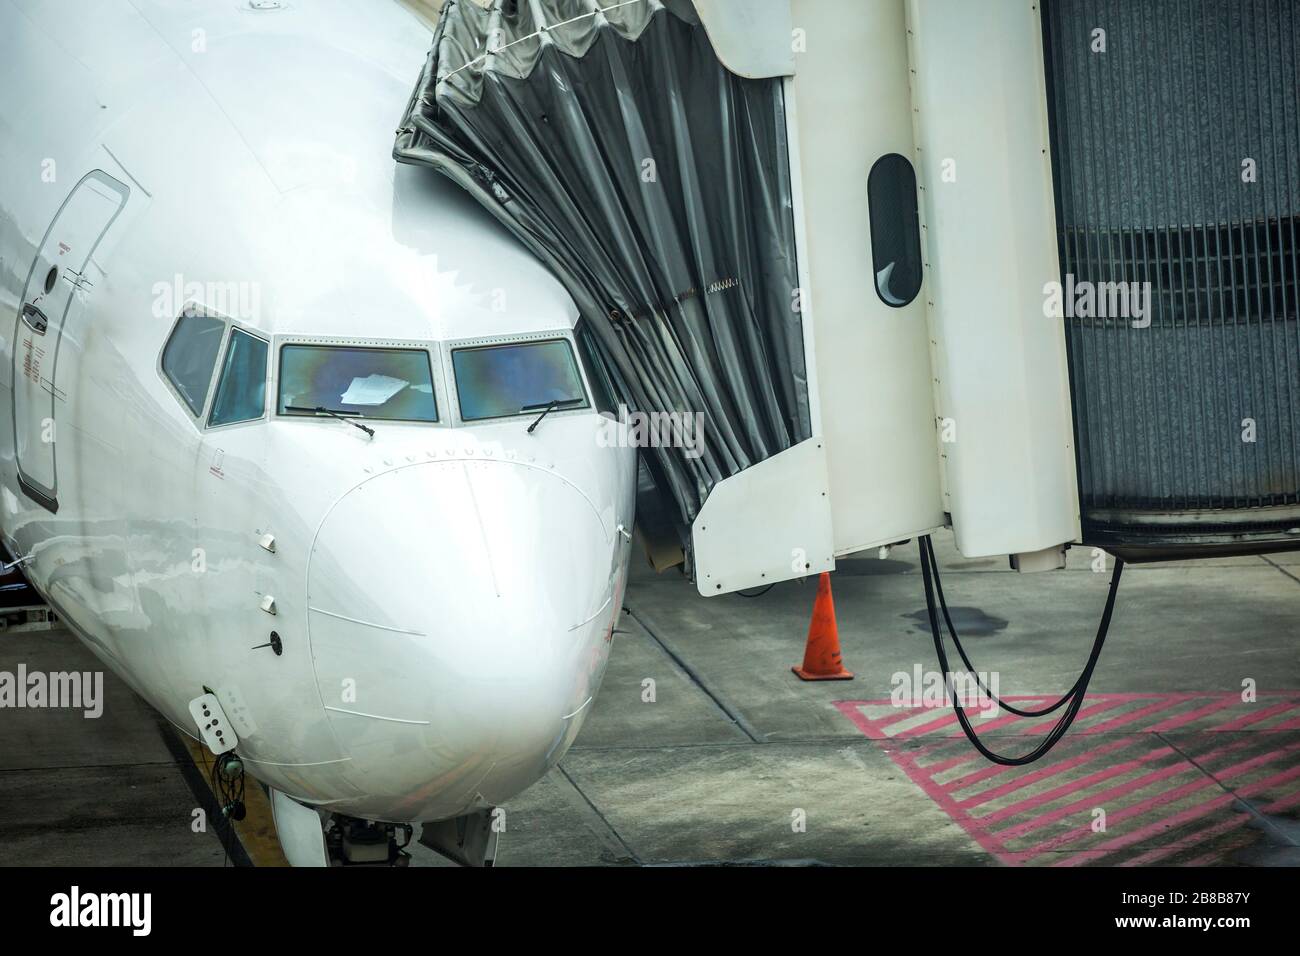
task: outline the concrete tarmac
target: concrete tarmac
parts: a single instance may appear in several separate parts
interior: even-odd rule
[[[30,672],[103,672],[102,714],[94,719],[75,709],[0,709],[0,859],[7,866],[105,865],[156,866],[224,866],[230,862],[214,827],[194,812],[203,809],[186,777],[197,773],[189,760],[179,761],[172,729],[163,727],[159,716],[65,629],[24,632],[0,632],[0,670],[14,675],[21,663]]]
[[[854,681],[803,683],[789,669],[801,660],[816,580],[779,584],[760,596],[703,598],[675,571],[656,576],[637,559],[601,692],[578,742],[554,772],[508,805],[499,866],[707,864],[776,865],[1297,865],[1300,850],[1300,554],[1128,567],[1124,575],[1110,636],[1075,728],[1050,756],[1028,768],[1000,768],[976,755],[946,708],[890,701],[914,675],[937,672],[914,543],[881,560],[871,554],[841,560],[833,581],[841,644]],[[215,831],[192,832],[194,766],[185,767],[150,709],[107,673],[108,706],[98,721],[73,713],[0,710],[0,844],[7,862],[223,865],[227,856]],[[1026,709],[1069,688],[1085,661],[1106,595],[1110,566],[1098,574],[1090,549],[1074,549],[1066,572],[1019,576],[998,559],[963,560],[945,534],[936,540],[945,589],[974,665]],[[66,631],[0,634],[0,669],[95,669],[95,661]],[[995,749],[1023,753],[1052,720],[1014,721],[1000,714],[973,721]],[[416,846],[414,865],[450,865]]]
[[[888,737],[896,675],[938,671],[928,625],[915,542],[880,560],[874,554],[842,559],[832,579],[842,650],[854,681],[803,683],[789,669],[801,660],[816,579],[779,584],[762,596],[703,598],[675,571],[656,576],[637,561],[624,618],[592,717],[559,769],[509,806],[499,865],[743,863],[921,865],[1300,864],[1300,554],[1128,566],[1122,581],[1112,628],[1075,730],[1040,765],[1006,770],[979,759],[946,709],[916,709],[917,736]],[[935,539],[945,591],[975,667],[998,674],[1000,696],[1059,695],[1071,686],[1087,658],[1109,585],[1111,562],[1098,574],[1091,549],[1072,549],[1067,571],[1026,576],[1008,570],[1005,559],[964,560],[946,534]],[[1005,715],[975,722],[996,748],[1015,754],[1030,749],[1023,725],[1043,726],[1044,719],[1002,725]],[[1243,682],[1254,682],[1256,701],[1242,702]],[[883,714],[887,726],[877,734],[871,717]]]

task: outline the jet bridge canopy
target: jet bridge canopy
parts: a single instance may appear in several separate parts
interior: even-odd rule
[[[598,359],[618,399],[641,413],[703,415],[703,440],[692,448],[650,447],[645,453],[658,487],[675,503],[682,541],[714,484],[813,436],[781,77],[749,79],[724,67],[692,5],[645,0],[600,7],[590,0],[480,4],[448,0],[395,145],[398,161],[434,166],[469,190],[555,272],[572,295],[598,346]],[[789,53],[788,4],[759,3],[742,18],[782,43],[740,42],[745,34],[719,15],[734,60],[754,72],[784,69]]]

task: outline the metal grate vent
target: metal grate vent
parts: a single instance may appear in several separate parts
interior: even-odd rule
[[[1083,306],[1066,313],[1085,538],[1150,542],[1175,532],[1181,541],[1220,542],[1242,537],[1236,526],[1251,522],[1250,538],[1284,538],[1300,510],[1300,221],[1300,8],[1290,0],[1051,0],[1044,4],[1043,19],[1062,277],[1068,302]],[[1069,297],[1072,290],[1094,289],[1094,301]]]

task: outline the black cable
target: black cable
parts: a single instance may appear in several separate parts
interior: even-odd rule
[[[218,830],[219,839],[224,849],[223,869],[229,861],[231,842],[237,837],[234,828],[235,808],[242,804],[245,791],[245,778],[242,768],[232,776],[227,776],[226,772],[229,760],[236,759],[233,754],[224,754],[215,757],[209,768],[209,781],[226,825],[227,833],[223,840]],[[206,765],[206,753],[204,759]]]
[[[222,806],[216,781],[216,763],[208,764],[206,753],[200,743],[199,752],[205,768],[209,774],[209,784],[214,796],[217,800],[218,809]],[[221,828],[217,825],[217,821],[213,821],[213,826],[216,828],[219,842],[223,849],[223,870],[227,865],[230,855],[230,848],[226,838],[222,837]]]
[[[775,582],[766,586],[754,593],[746,593],[742,590],[735,592],[739,595],[746,598],[755,598],[763,596],[774,587]]]
[[[1068,706],[1043,741],[1031,751],[1019,757],[1008,757],[995,753],[983,744],[974,730],[956,694],[952,693],[954,711],[965,735],[986,759],[1005,766],[1021,766],[1034,762],[1050,751],[1069,729],[1082,704],[1097,661],[1108,633],[1124,562],[1117,557],[1106,602],[1088,661],[1075,683],[1063,697],[1046,709],[1038,711],[1021,711],[1008,706],[990,693],[990,697],[1002,707],[1019,716],[1038,717],[1052,712],[1069,702]],[[936,652],[946,682],[951,674],[940,626],[935,597],[937,589],[941,596],[938,567],[929,535],[920,538],[921,566],[929,619]],[[943,612],[945,622],[964,663],[985,693],[989,693],[965,653],[944,601]]]
[[[934,553],[932,540],[927,536],[921,539],[920,546],[927,555],[934,574],[934,586],[948,632],[951,636],[963,663],[967,669],[975,678],[981,691],[1002,708],[1015,715],[1023,717],[1033,717],[1046,716],[1064,705],[1073,695],[1078,686],[1079,680],[1059,699],[1048,707],[1033,711],[1019,709],[1001,700],[985,685],[966,653],[951,617],[942,588],[937,559]]]

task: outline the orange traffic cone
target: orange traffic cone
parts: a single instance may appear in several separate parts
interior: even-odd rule
[[[807,639],[805,655],[802,666],[792,667],[792,671],[802,680],[809,681],[853,679],[854,675],[843,667],[840,648],[829,573],[821,572],[819,579],[818,589]]]

